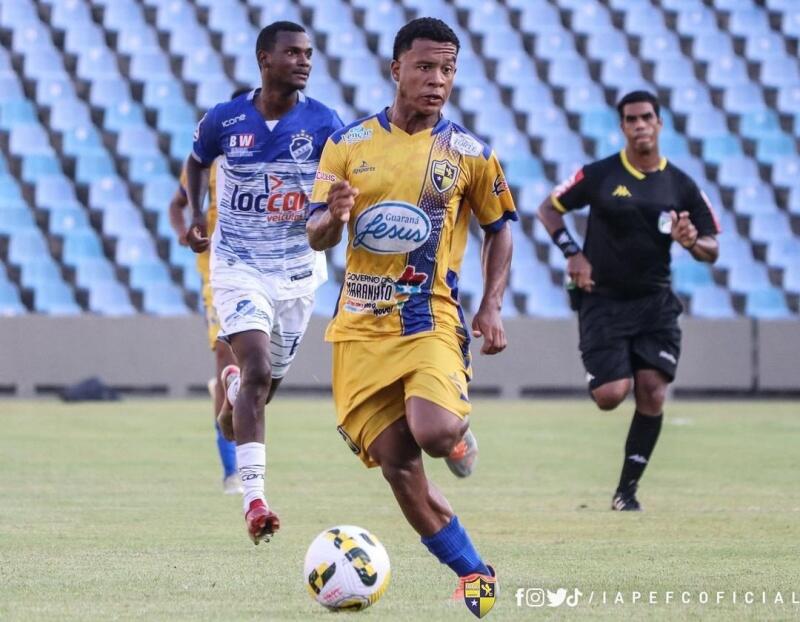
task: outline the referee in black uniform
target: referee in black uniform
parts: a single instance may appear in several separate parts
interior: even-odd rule
[[[709,204],[692,179],[659,155],[658,137],[662,126],[659,103],[652,93],[637,90],[624,96],[617,106],[627,145],[621,152],[583,167],[568,181],[560,186],[539,206],[539,218],[567,259],[567,273],[574,288],[573,305],[579,313],[580,348],[592,397],[601,410],[615,409],[633,389],[636,409],[629,430],[619,484],[612,501],[612,510],[640,511],[636,488],[656,444],[663,418],[663,405],[668,385],[674,378],[680,351],[681,332],[677,321],[683,306],[671,290],[670,247],[675,240],[698,261],[713,263],[718,257],[717,225]],[[562,213],[590,205],[583,251],[566,230]]]

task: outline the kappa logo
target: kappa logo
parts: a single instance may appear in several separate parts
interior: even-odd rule
[[[670,353],[667,352],[663,350],[659,352],[658,356],[668,361],[674,365],[678,362],[675,356]]]
[[[631,193],[625,185],[618,185],[614,191],[613,190],[612,196],[619,197],[631,197],[632,195]]]
[[[483,151],[483,145],[476,139],[466,134],[458,132],[452,132],[450,139],[450,147],[457,152],[463,155],[474,157],[480,155]]]
[[[314,146],[313,137],[304,130],[301,130],[299,133],[293,134],[291,140],[289,148],[290,153],[295,162],[300,163],[307,161],[313,152]]]
[[[373,130],[362,126],[361,124],[350,129],[342,135],[342,139],[344,142],[349,144],[361,142],[370,139],[373,134]]]
[[[459,175],[459,168],[447,160],[433,160],[431,170],[431,178],[434,186],[439,193],[445,193],[453,187]]]
[[[223,128],[229,127],[246,119],[246,115],[243,113],[239,115],[225,120],[221,124]]]

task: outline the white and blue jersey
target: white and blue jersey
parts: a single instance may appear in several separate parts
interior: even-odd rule
[[[212,281],[218,265],[227,274],[238,268],[265,278],[276,301],[311,294],[327,277],[324,253],[317,253],[310,248],[305,229],[309,200],[322,150],[329,136],[343,125],[336,112],[319,102],[300,93],[297,104],[279,120],[268,124],[252,101],[258,89],[233,100],[215,105],[199,122],[194,136],[193,157],[204,165],[209,165],[220,156],[223,183],[218,189],[218,218],[211,242],[211,267]]]

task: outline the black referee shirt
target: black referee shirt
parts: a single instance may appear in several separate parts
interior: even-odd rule
[[[632,167],[623,149],[620,153],[584,166],[569,180],[555,189],[551,197],[554,207],[562,213],[589,205],[590,209],[583,252],[591,264],[595,291],[599,294],[617,298],[633,298],[646,295],[671,286],[670,266],[671,226],[670,211],[687,211],[700,236],[715,235],[718,229],[708,201],[690,177],[663,158],[657,172],[643,173]]]

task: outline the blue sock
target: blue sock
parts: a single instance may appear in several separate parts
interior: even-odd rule
[[[420,540],[440,562],[447,565],[460,577],[466,576],[475,573],[490,574],[489,570],[480,557],[464,528],[460,525],[457,516],[453,516],[450,522],[437,533],[428,537],[424,537]]]
[[[222,434],[219,426],[215,423],[217,445],[220,458],[224,471],[224,477],[227,477],[237,472],[236,455],[236,445],[235,441],[227,441]]]

